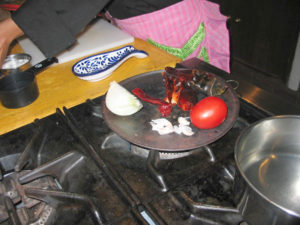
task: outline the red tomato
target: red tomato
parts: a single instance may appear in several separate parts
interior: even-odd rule
[[[210,96],[201,100],[194,106],[190,112],[190,116],[192,124],[197,127],[201,129],[209,129],[214,128],[220,125],[225,119],[227,115],[227,111],[228,111],[226,103],[220,98],[214,96]]]

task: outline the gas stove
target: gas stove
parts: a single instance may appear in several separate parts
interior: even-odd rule
[[[233,155],[233,151],[236,139],[242,130],[250,124],[270,115],[240,98],[240,114],[232,129],[221,138],[213,143],[200,148],[188,151],[172,153],[146,149],[134,145],[123,139],[109,129],[102,117],[101,110],[102,96],[72,108],[57,109],[56,113],[52,115],[9,133],[0,136],[0,166],[1,170],[0,191],[0,224],[79,224],[88,224],[133,225],[137,224],[152,225],[196,225],[230,225],[247,224],[241,215],[243,198],[243,191],[239,183]]]

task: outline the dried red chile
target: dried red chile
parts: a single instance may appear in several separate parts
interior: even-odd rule
[[[189,111],[197,102],[197,93],[191,88],[186,85],[184,82],[192,80],[193,76],[192,70],[177,70],[174,68],[166,67],[164,72],[162,73],[163,79],[164,84],[166,92],[164,100],[150,97],[139,88],[132,89],[132,93],[134,94],[142,100],[146,102],[154,104],[159,106],[158,109],[163,117],[168,117],[171,113],[173,105],[177,105],[185,111]]]

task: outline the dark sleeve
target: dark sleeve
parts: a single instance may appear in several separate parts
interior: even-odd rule
[[[65,49],[72,46],[76,41],[76,36],[92,19],[96,17],[98,13],[102,10],[109,1],[110,0],[27,0],[17,11],[12,14],[12,18],[28,37],[36,44],[46,57],[56,56],[60,52]]]
[[[120,19],[124,19],[144,14],[153,12],[157,10],[159,10],[181,1],[183,0],[113,0],[115,1],[111,1],[107,7],[107,9],[111,15],[115,18]]]

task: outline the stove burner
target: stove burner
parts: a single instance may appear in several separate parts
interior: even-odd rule
[[[99,171],[96,165],[91,162],[86,156],[83,151],[57,151],[57,140],[61,139],[61,132],[65,133],[65,129],[57,130],[57,122],[52,125],[46,131],[39,120],[38,126],[26,141],[25,145],[20,146],[21,153],[13,153],[0,158],[1,177],[0,182],[0,224],[29,225],[49,225],[56,221],[55,224],[79,224],[82,220],[91,224],[103,225],[103,220],[102,215],[92,198],[84,193],[91,193],[102,180],[98,178]],[[72,136],[70,140],[64,139],[67,147],[73,140]],[[49,138],[51,131],[55,133]]]
[[[122,149],[122,154],[126,153],[135,156],[139,157],[146,160],[147,169],[149,174],[159,186],[163,192],[168,192],[169,188],[165,180],[160,171],[160,164],[163,164],[164,162],[187,158],[202,155],[203,151],[206,155],[205,159],[208,162],[215,162],[215,156],[212,150],[209,146],[203,146],[197,149],[187,151],[179,152],[162,152],[155,150],[150,150],[130,143],[120,137],[115,133],[111,133],[107,135],[102,143],[101,148],[105,150],[106,149],[117,148]],[[189,165],[188,167],[193,165]]]
[[[188,151],[178,152],[162,152],[156,151],[158,152],[158,156],[160,160],[169,160],[181,158],[190,156],[196,154],[200,153],[198,152],[206,151],[210,157],[210,161],[214,161],[215,159],[214,155],[211,149],[207,146],[204,146],[197,149],[192,150]],[[149,152],[152,150],[147,149],[131,144],[131,151],[132,153],[146,158],[149,157]]]
[[[48,224],[55,210],[49,205],[45,202],[30,198],[25,194],[26,190],[32,188],[48,189],[55,190],[57,189],[57,185],[54,179],[50,177],[43,177],[35,180],[29,183],[23,185],[19,182],[19,178],[25,175],[31,171],[25,170],[11,173],[5,175],[2,180],[0,184],[0,195],[4,196],[4,200],[1,205],[0,210],[0,223],[8,220],[10,211],[10,207],[15,207],[18,218],[22,225],[26,225],[30,224],[33,225],[37,225]]]
[[[147,159],[149,156],[150,151],[153,151],[130,143],[120,137],[115,133],[111,133],[107,135],[102,143],[101,147],[102,149],[117,148],[122,148],[122,150],[127,151],[131,154]],[[196,154],[200,153],[198,152],[206,151],[208,155],[210,158],[209,160],[213,162],[215,158],[214,154],[211,148],[207,146],[205,146],[192,150],[180,152],[170,152],[156,151],[158,156],[160,160],[169,160],[181,158],[190,156]]]

